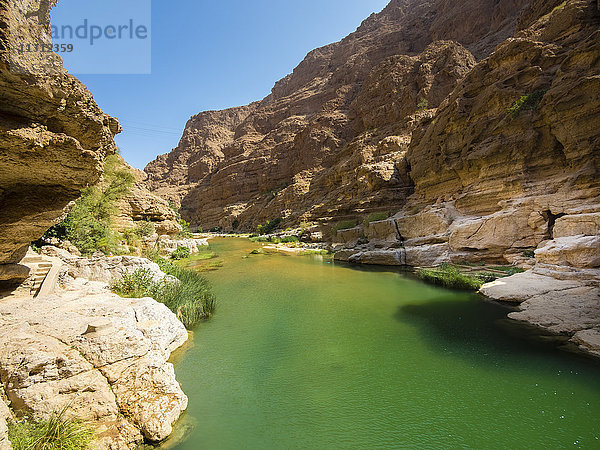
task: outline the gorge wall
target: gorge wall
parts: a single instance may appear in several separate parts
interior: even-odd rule
[[[103,113],[86,87],[63,69],[61,57],[49,52],[18,52],[19,45],[49,43],[49,9],[44,10],[44,3],[39,0],[14,1],[0,0],[0,280],[25,277],[21,266],[15,265],[22,259],[30,243],[41,236],[61,215],[65,206],[80,195],[81,189],[98,181],[101,175],[105,156],[117,150],[112,137],[122,129],[117,120]]]
[[[368,242],[371,247],[408,249],[401,262],[427,264],[451,259],[515,261],[548,239],[567,235],[598,234],[600,133],[599,42],[600,15],[597,0],[393,1],[381,13],[370,16],[355,32],[339,42],[310,52],[293,73],[277,83],[269,96],[260,102],[230,110],[205,112],[190,118],[178,147],[147,165],[151,189],[181,203],[183,217],[206,229],[216,227],[249,231],[267,220],[282,216],[286,227],[306,222],[318,222],[326,234],[341,220],[353,219],[360,225],[371,212],[386,212],[392,219],[328,237],[352,248]]]

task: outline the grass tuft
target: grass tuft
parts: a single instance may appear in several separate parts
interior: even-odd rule
[[[112,284],[112,290],[120,296],[128,298],[136,298],[151,297],[167,306],[189,330],[202,320],[213,316],[216,305],[216,301],[211,288],[207,280],[195,271],[181,268],[166,260],[156,260],[162,271],[178,280],[164,280],[157,282],[153,280],[152,275],[148,269],[138,269],[134,272],[125,274],[122,278]]]
[[[419,269],[418,274],[419,278],[426,282],[450,288],[468,290],[479,290],[486,281],[478,276],[468,275],[460,272],[457,268],[447,264],[442,264],[438,269]]]
[[[14,450],[81,450],[89,448],[95,436],[94,430],[90,425],[78,420],[65,418],[65,414],[66,408],[58,412],[53,414],[46,420],[36,420],[26,419],[9,423],[8,430],[8,436]]]

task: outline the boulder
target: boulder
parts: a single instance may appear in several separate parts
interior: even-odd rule
[[[600,235],[600,212],[593,213],[568,215],[558,218],[555,223],[553,230],[553,237],[556,238],[581,235],[590,236],[596,236]]]
[[[151,299],[125,299],[109,292],[105,283],[87,281],[80,278],[52,296],[39,297],[34,301],[8,297],[0,305],[0,380],[14,410],[20,413],[30,413],[35,417],[46,418],[53,412],[68,406],[67,415],[92,421],[102,433],[100,441],[108,447],[119,442],[125,446],[140,441],[142,433],[147,440],[158,441],[167,437],[172,430],[172,425],[187,406],[187,399],[176,380],[172,365],[167,362],[171,352],[183,344],[188,338],[185,328],[167,307]]]
[[[373,222],[369,223],[366,233],[366,237],[371,241],[375,241],[392,242],[400,240],[400,236],[396,227],[396,223],[394,219],[388,219],[386,220]]]
[[[121,278],[127,273],[132,273],[139,269],[149,271],[155,281],[159,281],[163,279],[165,275],[157,264],[144,258],[131,256],[117,256],[111,257],[100,254],[90,258],[78,257],[69,253],[65,250],[50,246],[45,246],[41,248],[41,253],[48,256],[60,258],[67,266],[67,270],[68,276],[74,279],[83,278],[92,281],[98,281],[108,283]]]
[[[371,265],[381,265],[398,266],[405,265],[406,261],[405,252],[403,248],[399,249],[381,250],[374,250],[360,251],[349,256],[348,261],[352,263],[359,263]]]
[[[413,239],[446,234],[449,226],[453,219],[453,215],[447,208],[432,208],[413,215],[401,216],[395,219],[398,231],[404,240]]]
[[[23,281],[28,277],[30,272],[30,268],[24,265],[16,264],[4,264],[0,266],[0,281],[7,281],[11,280],[18,281]]]
[[[560,292],[579,287],[581,284],[575,281],[562,280],[558,280],[552,277],[537,274],[532,271],[527,271],[504,278],[500,278],[490,283],[484,284],[480,290],[482,294],[493,299],[506,302],[521,303],[533,297],[546,295],[553,292]]]
[[[535,251],[536,260],[541,263],[562,266],[570,266],[582,268],[593,268],[600,267],[600,236],[570,236],[557,238],[546,243],[543,247],[539,248]]]
[[[353,246],[357,244],[360,239],[364,237],[364,232],[361,226],[351,228],[337,231],[334,238],[336,242],[344,244],[348,246]]]
[[[437,266],[443,263],[450,263],[450,251],[448,243],[442,243],[440,244],[436,244],[413,246],[405,246],[406,260],[406,264],[410,266]]]

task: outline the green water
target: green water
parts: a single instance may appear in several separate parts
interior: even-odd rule
[[[244,449],[445,448],[600,448],[600,368],[596,365],[515,335],[503,325],[507,310],[473,295],[448,291],[424,285],[405,275],[391,271],[335,265],[317,256],[257,255],[241,258],[260,245],[239,239],[219,239],[211,244],[224,261],[224,268],[206,275],[213,283],[219,301],[217,314],[212,320],[197,327],[193,345],[176,364],[177,375],[191,402],[179,430],[192,423],[193,429],[176,449]]]

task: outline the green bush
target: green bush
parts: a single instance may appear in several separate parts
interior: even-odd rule
[[[134,230],[137,235],[141,237],[147,237],[153,235],[155,232],[155,227],[153,223],[149,221],[141,221],[139,222],[138,222]]]
[[[516,118],[523,111],[529,110],[533,110],[537,109],[547,91],[545,90],[538,90],[531,93],[523,96],[516,100],[513,104],[507,111],[507,112],[511,117]]]
[[[335,231],[340,231],[353,228],[357,226],[357,220],[353,219],[354,220],[347,220],[338,222],[334,227]]]
[[[185,247],[178,246],[176,250],[172,253],[171,252],[170,258],[175,260],[179,260],[187,258],[189,258],[191,253],[189,248]]]
[[[473,276],[462,273],[455,267],[447,264],[442,264],[438,269],[420,269],[418,272],[418,276],[424,281],[429,283],[443,286],[449,288],[469,290],[478,290],[486,282],[477,276]]]
[[[535,258],[535,251],[533,250],[526,250],[522,253],[524,257],[529,258]]]
[[[417,107],[417,111],[419,111],[419,112],[427,110],[429,106],[428,100],[425,98],[423,98],[418,102]]]
[[[271,233],[281,224],[282,220],[282,218],[277,218],[272,220],[268,220],[264,225],[258,225],[257,230],[257,234],[262,235],[270,234]]]
[[[207,280],[194,271],[181,268],[169,261],[160,258],[156,260],[163,272],[174,277],[178,280],[164,280],[157,282],[153,280],[151,273],[148,269],[138,269],[131,273],[127,273],[119,280],[113,283],[111,287],[114,292],[123,297],[136,298],[151,297],[164,304],[177,315],[178,319],[189,329],[194,327],[200,320],[208,318],[214,313],[216,302],[210,286]]]
[[[132,173],[121,161],[117,155],[110,155],[105,160],[103,180],[98,184],[82,190],[81,197],[64,220],[50,229],[45,233],[44,238],[56,237],[62,239],[67,239],[86,256],[100,250],[106,253],[118,250],[119,235],[113,228],[112,218],[118,211],[116,204],[120,199],[129,193],[135,179]]]
[[[14,450],[81,450],[88,449],[94,438],[94,431],[91,426],[80,421],[64,418],[66,408],[58,413],[52,414],[48,420],[40,420],[36,421],[27,419],[9,423],[8,432],[8,436]]]
[[[299,238],[296,236],[286,236],[282,238],[281,238],[280,242],[283,243],[295,243],[299,242]]]

